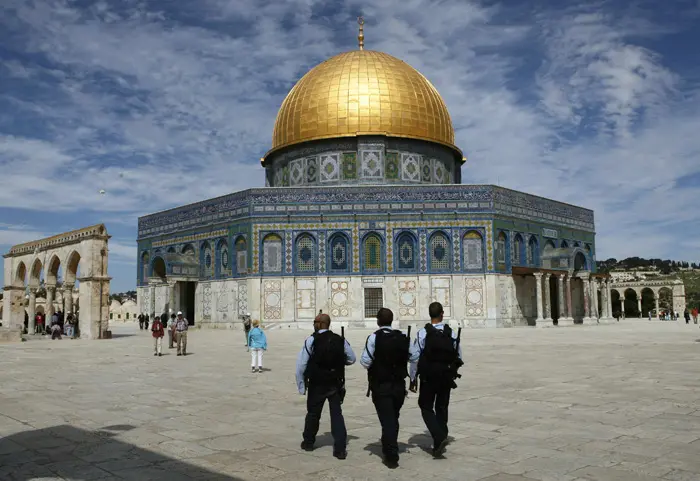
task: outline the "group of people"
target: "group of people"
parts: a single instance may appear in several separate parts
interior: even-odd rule
[[[177,356],[187,356],[187,333],[189,326],[188,320],[184,317],[182,312],[178,310],[177,314],[172,313],[169,320],[167,313],[163,312],[160,317],[154,315],[150,328],[154,342],[154,356],[162,356],[162,345],[166,330],[168,334],[170,349],[177,347]],[[139,316],[140,328],[143,321],[147,331],[150,320],[148,314]]]
[[[45,313],[40,312],[36,314],[35,319],[34,334],[50,334],[52,339],[62,339],[62,334],[74,339],[78,336],[78,315],[69,312],[65,317],[62,311],[58,310],[51,315],[47,324]]]
[[[399,460],[398,440],[400,411],[407,395],[406,377],[410,378],[409,391],[419,393],[418,402],[424,422],[433,439],[433,457],[442,457],[449,442],[448,411],[451,390],[457,387],[455,381],[459,377],[458,370],[463,364],[459,332],[455,333],[443,320],[443,306],[436,301],[429,305],[430,322],[419,330],[413,344],[408,334],[392,329],[393,312],[386,308],[380,309],[377,315],[378,330],[367,338],[360,360],[361,365],[368,370],[368,393],[375,407],[382,431],[381,440],[384,463],[390,468],[397,468]],[[334,442],[333,455],[340,460],[347,457],[347,434],[341,407],[345,394],[345,367],[356,363],[356,357],[348,341],[330,330],[331,317],[326,314],[319,314],[314,321],[314,334],[306,339],[297,359],[296,380],[299,393],[307,395],[307,411],[301,446],[304,451],[313,451],[324,403],[328,401],[332,435]]]

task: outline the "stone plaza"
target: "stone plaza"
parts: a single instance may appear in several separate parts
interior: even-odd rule
[[[114,326],[111,341],[31,339],[27,342],[0,346],[0,480],[257,480],[445,479],[454,480],[523,481],[620,480],[641,481],[662,480],[687,481],[700,479],[700,382],[696,373],[700,358],[700,331],[692,324],[629,319],[610,325],[544,329],[470,329],[462,331],[466,365],[450,406],[450,434],[454,439],[444,459],[434,460],[426,450],[430,443],[413,393],[409,395],[401,416],[401,467],[390,471],[380,463],[380,430],[372,404],[366,396],[365,371],[357,364],[347,370],[348,394],[343,407],[349,435],[348,458],[343,462],[333,458],[326,407],[316,450],[308,454],[299,449],[306,399],[295,392],[294,363],[306,331],[273,329],[267,331],[270,348],[265,357],[265,373],[251,374],[241,330],[190,330],[188,356],[182,359],[166,348],[164,357],[152,357],[152,337],[131,324]],[[351,329],[346,334],[359,358],[368,330]]]

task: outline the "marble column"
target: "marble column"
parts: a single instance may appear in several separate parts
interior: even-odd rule
[[[572,302],[571,279],[571,275],[568,275],[565,280],[566,289],[566,296],[567,316],[566,314],[567,320],[573,321],[573,309]]]
[[[612,299],[611,288],[611,283],[610,279],[606,279],[605,283],[606,287],[607,295],[607,301],[608,317],[612,319],[613,317]]]
[[[536,309],[537,313],[536,324],[537,327],[543,327],[547,324],[543,316],[543,304],[542,281],[543,273],[534,273],[536,284]]]
[[[596,320],[591,317],[591,294],[590,279],[587,274],[583,279],[584,310],[584,315],[583,324],[591,324],[596,323]]]
[[[150,291],[150,306],[149,304],[148,309],[147,313],[151,319],[153,319],[155,315],[155,295],[156,289],[155,284],[151,282],[149,287]]]
[[[50,319],[54,312],[54,298],[55,290],[56,286],[52,284],[45,286],[47,294],[46,296],[45,315],[46,319],[45,320],[45,326],[50,325]]]
[[[638,307],[639,317],[641,320],[642,316],[642,307],[641,294],[638,294]]]
[[[170,313],[176,313],[177,311],[177,306],[175,301],[176,297],[176,282],[169,281],[168,284],[169,290],[168,288],[169,296],[169,303],[168,307],[170,311]]]
[[[591,278],[590,287],[591,285],[591,317],[597,321],[599,319],[598,298],[598,282],[597,278]]]
[[[73,312],[73,292],[74,284],[64,283],[63,288],[63,294],[65,305],[65,310],[64,314],[71,313]]]
[[[543,300],[543,308],[545,320],[549,323],[553,322],[551,314],[551,293],[550,282],[551,274],[545,273],[543,276],[544,287]]]
[[[28,323],[27,332],[30,335],[34,334],[35,330],[36,303],[36,298],[37,288],[31,287],[29,291],[28,319]]]
[[[566,301],[566,286],[569,283],[565,283],[565,279],[566,275],[560,274],[558,277],[559,301],[559,313],[558,326],[569,326],[573,325],[573,321],[568,314],[568,307]]]
[[[599,283],[601,290],[601,299],[600,297],[601,304],[600,308],[601,312],[599,322],[602,323],[607,323],[609,318],[608,311],[607,291],[606,287],[605,280],[601,280]]]
[[[655,317],[658,318],[658,294],[656,293],[654,293],[654,309]]]

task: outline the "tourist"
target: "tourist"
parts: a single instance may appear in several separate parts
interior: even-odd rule
[[[177,317],[175,323],[176,338],[175,340],[177,344],[177,356],[186,356],[187,339],[188,321],[183,316],[182,312],[178,310]]]
[[[693,308],[692,313],[693,320],[694,324],[697,324],[698,322],[698,308]]]
[[[360,360],[361,365],[368,369],[368,397],[370,393],[380,422],[382,431],[381,440],[384,463],[391,469],[398,467],[399,455],[398,447],[399,415],[407,393],[405,380],[408,375],[407,367],[408,361],[418,361],[418,354],[411,358],[410,345],[410,339],[399,330],[392,330],[393,312],[386,308],[380,308],[377,315],[377,324],[380,329],[369,335],[366,341]]]
[[[150,318],[149,319],[149,314],[146,314],[144,318],[144,330],[148,330]],[[154,316],[155,318],[155,313]]]
[[[333,456],[339,459],[346,459],[347,433],[341,407],[345,393],[344,378],[345,366],[355,364],[356,358],[349,343],[340,336],[329,330],[331,319],[327,314],[320,314],[314,321],[314,334],[306,339],[297,359],[296,370],[296,380],[299,393],[304,394],[308,391],[306,417],[301,448],[306,451],[313,451],[324,403],[328,401],[331,425],[331,432],[334,442]]]
[[[168,330],[169,342],[169,349],[175,348],[174,347],[173,343],[174,341],[175,336],[176,318],[176,314],[172,312],[171,316],[170,323]]]
[[[39,333],[40,334],[44,332],[43,319],[41,313],[37,313],[35,317],[35,334]]]
[[[61,330],[60,323],[59,325],[57,318],[54,323],[54,321],[53,320],[51,326],[52,340],[58,339],[62,339],[61,334]]]
[[[263,372],[263,352],[267,350],[267,342],[265,334],[261,328],[259,320],[256,319],[252,321],[252,329],[248,332],[247,344],[251,353],[251,371],[259,373]]]
[[[688,309],[686,308],[684,311],[684,318],[686,322],[686,324],[689,324],[690,320],[690,314]]]
[[[164,335],[164,327],[163,323],[159,317],[155,317],[152,324],[151,330],[154,341],[154,356],[162,356],[162,342]],[[167,314],[166,317],[167,320]]]
[[[142,313],[138,315],[139,326],[140,330],[143,330],[144,320],[144,314]]]
[[[66,318],[67,324],[65,328],[65,335],[71,338],[74,338],[73,315],[69,311]]]
[[[246,343],[245,345],[248,346],[248,342],[249,332],[251,328],[251,318],[250,313],[246,313],[243,317],[242,322],[243,324]]]
[[[460,375],[456,372],[463,363],[459,337],[449,326],[443,323],[443,306],[438,302],[434,302],[429,305],[429,313],[431,322],[419,331],[412,347],[412,359],[419,358],[410,364],[411,392],[418,392],[417,377],[420,376],[420,390],[418,402],[423,419],[433,439],[433,456],[437,458],[444,454],[448,441],[448,409],[451,390],[456,387],[455,380]]]

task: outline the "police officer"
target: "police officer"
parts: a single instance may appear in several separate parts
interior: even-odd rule
[[[319,427],[320,417],[326,400],[328,400],[331,423],[331,433],[334,440],[334,456],[341,460],[347,457],[346,445],[347,441],[347,434],[341,406],[345,394],[344,377],[345,366],[355,364],[356,358],[349,344],[345,339],[329,330],[331,320],[328,314],[319,314],[314,321],[314,334],[306,339],[297,359],[296,378],[299,393],[304,394],[308,390],[306,418],[301,449],[312,452]]]
[[[458,336],[449,326],[443,323],[443,306],[438,302],[433,302],[429,306],[430,323],[420,329],[412,346],[412,360],[409,374],[411,381],[410,391],[417,392],[417,375],[420,375],[420,389],[418,402],[424,422],[433,439],[433,457],[440,457],[444,454],[448,441],[448,408],[451,389],[457,386],[454,381],[458,376],[457,371],[462,364],[462,354]]]
[[[384,462],[391,469],[398,467],[399,456],[398,447],[399,417],[400,411],[405,399],[406,393],[407,362],[418,361],[418,351],[412,357],[410,347],[410,339],[399,330],[392,330],[393,312],[386,308],[381,308],[377,315],[377,323],[380,329],[368,337],[360,361],[361,365],[368,369],[369,395],[371,391],[372,398],[382,429],[381,443]]]

